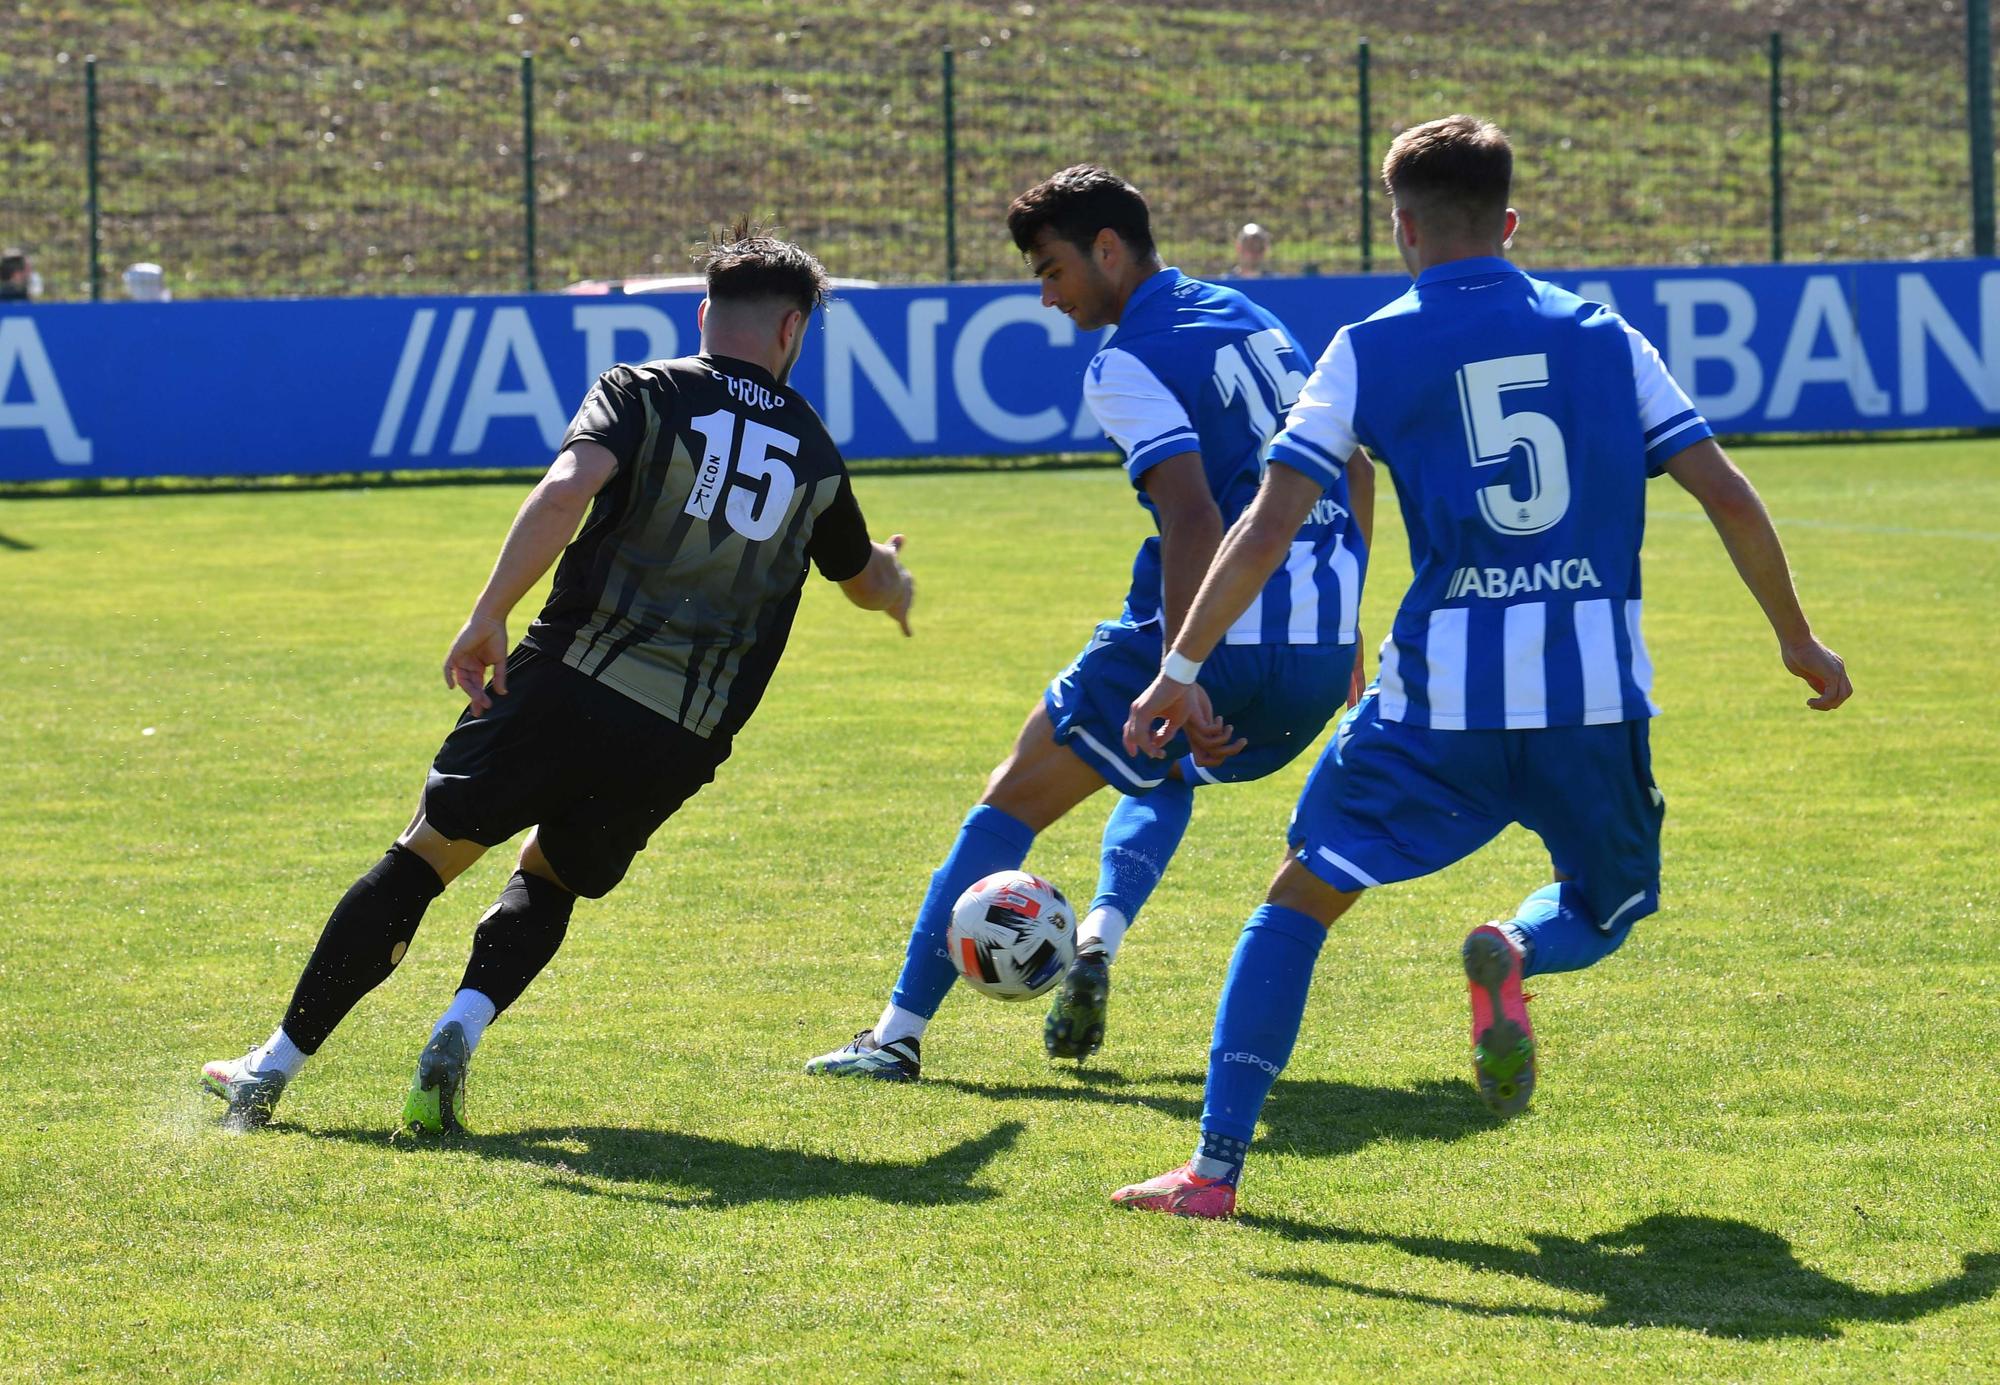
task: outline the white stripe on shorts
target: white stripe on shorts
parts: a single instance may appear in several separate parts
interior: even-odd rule
[[[1359,883],[1368,887],[1377,887],[1379,882],[1345,858],[1324,847],[1318,847],[1317,854]]]
[[[1071,732],[1128,782],[1137,788],[1150,789],[1164,782],[1164,777],[1156,779],[1144,779],[1134,772],[1121,756],[1108,749],[1081,727],[1072,727]]]

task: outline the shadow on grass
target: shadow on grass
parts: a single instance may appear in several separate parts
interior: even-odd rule
[[[1371,1086],[1328,1079],[1280,1079],[1264,1112],[1264,1135],[1258,1140],[1258,1151],[1281,1151],[1321,1157],[1348,1154],[1378,1142],[1454,1141],[1498,1125],[1466,1081],[1429,1079],[1404,1087]],[[925,1083],[998,1100],[1031,1100],[1148,1108],[1193,1124],[1201,1117],[1203,1074],[1150,1075],[1138,1083],[1106,1069],[1079,1067],[1051,1081],[1013,1084],[925,1078]],[[1162,1086],[1180,1087],[1186,1094],[1151,1090]]]
[[[0,532],[0,549],[17,552],[28,552],[35,551],[35,545]]]
[[[1360,1284],[1308,1269],[1260,1273],[1260,1277],[1445,1308],[1482,1316],[1541,1318],[1601,1327],[1651,1326],[1679,1328],[1733,1338],[1836,1337],[1845,1322],[1905,1323],[1944,1309],[1983,1300],[2000,1288],[2000,1252],[1966,1254],[1959,1273],[1919,1290],[1880,1292],[1861,1289],[1801,1264],[1791,1243],[1775,1233],[1736,1219],[1661,1213],[1586,1240],[1554,1235],[1533,1237],[1531,1249],[1474,1241],[1382,1234],[1275,1218],[1245,1216],[1244,1223],[1292,1240],[1350,1245],[1389,1245],[1418,1257],[1530,1280],[1554,1289],[1598,1297],[1602,1306],[1590,1311],[1536,1305],[1481,1303]]]
[[[539,1167],[548,1173],[544,1185],[583,1195],[681,1206],[726,1207],[749,1203],[799,1201],[842,1196],[859,1196],[898,1205],[957,1205],[992,1200],[998,1192],[971,1183],[992,1161],[1010,1149],[1024,1127],[1008,1121],[927,1158],[909,1162],[851,1160],[789,1149],[766,1147],[676,1131],[590,1126],[532,1128],[509,1132],[395,1142],[416,1157],[435,1152],[463,1154]],[[294,1127],[289,1129],[311,1137],[380,1146],[392,1142],[380,1129]],[[681,1191],[656,1193],[604,1187],[585,1179],[632,1185],[654,1184]]]

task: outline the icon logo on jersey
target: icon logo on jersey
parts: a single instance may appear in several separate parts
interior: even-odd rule
[[[1464,566],[1455,572],[1447,590],[1446,599],[1453,600],[1464,595],[1475,595],[1488,599],[1508,598],[1525,593],[1548,591],[1572,591],[1603,586],[1588,558],[1568,558],[1512,568]]]

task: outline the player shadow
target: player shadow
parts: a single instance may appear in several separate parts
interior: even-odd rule
[[[1407,1086],[1373,1086],[1322,1078],[1281,1078],[1264,1111],[1258,1150],[1322,1157],[1346,1155],[1377,1143],[1451,1142],[1497,1126],[1500,1122],[1483,1106],[1469,1082],[1429,1078]],[[924,1082],[996,1100],[1027,1100],[1144,1107],[1193,1124],[1201,1117],[1203,1073],[1154,1074],[1135,1080],[1108,1070],[1080,1067],[1048,1082],[997,1083],[926,1077]],[[1194,1089],[1186,1094],[1157,1091],[1160,1085]]]
[[[1987,1299],[2000,1289],[2000,1252],[1966,1254],[1959,1272],[1922,1289],[1881,1292],[1862,1289],[1801,1264],[1792,1245],[1780,1235],[1740,1220],[1679,1214],[1658,1214],[1588,1239],[1537,1234],[1528,1249],[1485,1242],[1374,1233],[1271,1217],[1245,1216],[1242,1222],[1292,1240],[1347,1245],[1388,1245],[1414,1256],[1525,1280],[1600,1300],[1594,1309],[1468,1301],[1418,1292],[1377,1287],[1312,1270],[1259,1271],[1259,1277],[1444,1308],[1479,1316],[1538,1318],[1598,1327],[1666,1327],[1692,1330],[1711,1336],[1749,1339],[1838,1337],[1845,1322],[1906,1323],[1942,1310]]]
[[[932,1156],[909,1161],[853,1160],[792,1149],[749,1144],[678,1131],[595,1126],[537,1127],[513,1131],[411,1140],[399,1135],[392,1140],[414,1154],[444,1152],[518,1163],[546,1170],[544,1185],[580,1195],[688,1207],[721,1208],[761,1202],[791,1202],[854,1195],[901,1206],[960,1205],[991,1200],[1000,1194],[973,1182],[992,1162],[1012,1148],[1024,1127],[1020,1122],[1004,1122],[983,1136],[968,1138]],[[392,1141],[381,1129],[288,1127],[313,1137],[379,1146]]]
[[[35,545],[26,541],[14,538],[4,533],[0,533],[0,549],[17,552],[28,552],[35,551]]]

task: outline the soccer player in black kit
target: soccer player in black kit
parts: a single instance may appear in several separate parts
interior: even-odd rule
[[[786,384],[814,309],[824,304],[829,284],[821,264],[801,247],[739,227],[708,248],[700,355],[608,370],[585,399],[552,466],[518,512],[485,588],[443,662],[444,683],[465,693],[469,706],[437,754],[414,822],[334,908],[272,1038],[242,1058],[207,1064],[201,1085],[228,1103],[228,1121],[242,1128],[267,1123],[284,1088],[354,1005],[397,967],[430,902],[487,850],[530,828],[514,876],[478,925],[461,986],[422,1051],[403,1115],[406,1127],[458,1131],[467,1064],[487,1025],[521,994],[561,945],[576,898],[608,894],[656,828],[713,777],[763,693],[787,639],[810,562],[860,608],[886,611],[907,633],[913,581],[897,556],[902,536],[872,544],[839,453],[812,406]],[[561,554],[549,602],[510,653],[505,619]]]

